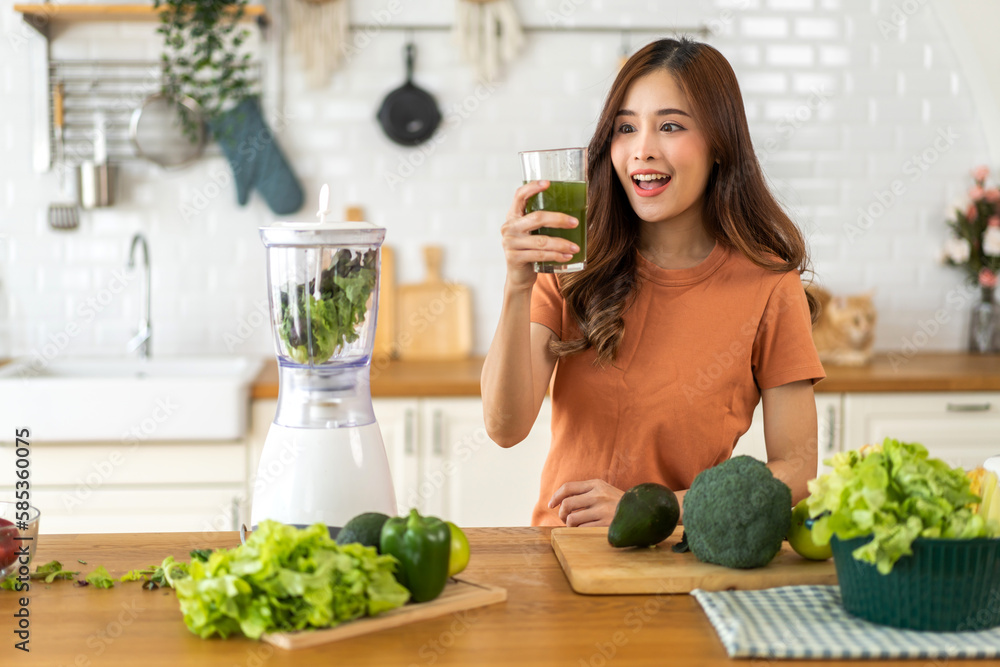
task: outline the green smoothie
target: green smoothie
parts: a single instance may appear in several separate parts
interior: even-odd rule
[[[534,264],[537,272],[558,272],[578,270],[582,269],[586,259],[586,233],[587,183],[582,181],[550,181],[549,188],[529,198],[526,205],[526,214],[537,210],[554,211],[568,214],[580,220],[576,228],[541,228],[531,233],[553,236],[567,239],[578,245],[580,249],[567,263],[549,262],[541,262]]]

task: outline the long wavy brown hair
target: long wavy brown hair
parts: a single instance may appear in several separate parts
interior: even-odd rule
[[[612,85],[588,149],[588,258],[585,270],[561,276],[560,289],[582,335],[576,340],[552,341],[551,350],[559,357],[595,348],[598,363],[614,362],[624,333],[624,315],[634,300],[637,288],[636,267],[639,221],[613,168],[610,152],[616,114],[621,108],[628,89],[636,79],[660,69],[669,70],[686,93],[706,137],[710,151],[718,160],[711,171],[704,195],[704,221],[710,234],[720,243],[743,254],[756,265],[775,272],[808,271],[808,260],[804,238],[769,190],[752,145],[737,78],[726,58],[712,46],[686,39],[662,39],[646,45],[624,64]],[[816,316],[816,301],[808,295],[810,310]]]

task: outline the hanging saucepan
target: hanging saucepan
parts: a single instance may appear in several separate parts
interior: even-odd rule
[[[410,42],[406,47],[406,82],[400,87],[390,92],[383,102],[377,114],[378,119],[385,133],[392,141],[405,146],[415,146],[427,141],[438,127],[442,117],[435,100],[428,92],[413,84],[412,79],[415,55],[415,46]]]

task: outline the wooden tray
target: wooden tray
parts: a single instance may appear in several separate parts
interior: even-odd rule
[[[679,526],[673,535],[655,548],[614,548],[607,542],[607,528],[555,528],[551,534],[551,545],[573,590],[585,594],[633,594],[688,593],[697,588],[712,591],[737,589],[746,590],[762,589],[788,585],[834,585],[838,581],[833,561],[809,561],[796,554],[787,543],[771,563],[762,568],[741,570],[703,563],[690,553],[676,554],[670,548],[681,539],[683,529]]]
[[[440,596],[429,602],[418,604],[408,604],[375,617],[367,617],[355,620],[330,629],[296,632],[263,634],[262,640],[280,648],[292,650],[311,647],[441,616],[456,612],[502,602],[507,599],[507,589],[463,580],[455,580],[448,583]]]

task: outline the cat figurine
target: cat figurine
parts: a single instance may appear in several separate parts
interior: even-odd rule
[[[872,292],[846,296],[835,296],[821,287],[811,285],[806,288],[816,299],[820,307],[819,317],[813,326],[813,339],[821,361],[832,365],[863,366],[871,361],[877,315],[872,299]]]

